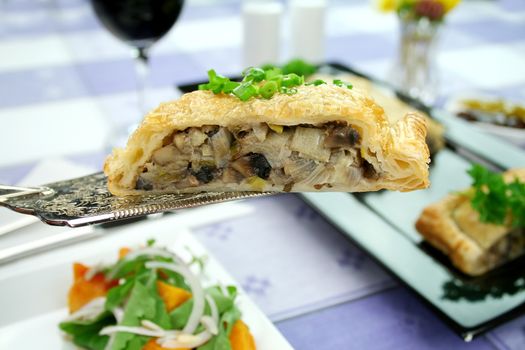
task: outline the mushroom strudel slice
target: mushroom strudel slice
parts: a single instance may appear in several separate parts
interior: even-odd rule
[[[175,193],[238,191],[284,191],[288,192],[327,191],[361,192],[384,189],[406,191],[425,188],[429,185],[428,174],[429,151],[425,142],[426,128],[425,119],[416,114],[409,114],[391,126],[382,108],[361,93],[331,84],[324,84],[319,86],[299,86],[294,94],[277,93],[269,99],[251,98],[244,102],[232,95],[215,94],[210,91],[197,91],[183,95],[179,100],[162,104],[148,115],[130,138],[125,149],[115,149],[105,162],[104,170],[108,178],[109,190],[116,195]]]
[[[507,218],[502,225],[480,221],[480,214],[472,207],[471,198],[468,194],[462,193],[450,194],[440,201],[425,208],[416,223],[416,228],[427,241],[448,256],[453,264],[464,273],[475,276],[480,275],[505,263],[525,253],[525,227],[514,227]],[[525,168],[510,170],[503,174],[503,179],[508,183],[517,180],[525,182]]]

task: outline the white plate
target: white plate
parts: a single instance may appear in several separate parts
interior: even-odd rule
[[[525,147],[525,129],[516,128],[496,125],[491,123],[474,121],[468,123],[480,131],[502,138],[511,143],[520,147]],[[501,100],[504,98],[496,96],[479,93],[461,93],[446,103],[445,109],[458,119],[464,120],[464,119],[457,117],[457,113],[463,110],[461,101],[467,99],[472,99],[490,101]],[[515,104],[515,101],[508,100],[507,103],[511,104]]]
[[[109,262],[116,260],[117,249],[121,246],[135,246],[144,242],[149,238],[155,238],[158,244],[166,247],[183,257],[189,257],[191,253],[198,256],[206,255],[208,259],[204,279],[204,284],[218,283],[235,285],[239,288],[238,305],[243,314],[242,318],[248,325],[255,339],[258,350],[279,350],[293,349],[264,314],[260,311],[233,279],[191,234],[186,229],[174,229],[169,220],[161,220],[154,222],[146,222],[119,229],[100,240],[62,249],[61,254],[55,254],[60,263],[44,267],[38,266],[23,274],[0,276],[0,309],[3,310],[0,314],[0,349],[76,349],[72,344],[64,340],[57,324],[67,315],[66,304],[66,295],[72,280],[72,262],[77,261],[93,264],[100,261]],[[13,324],[9,320],[18,320]],[[69,259],[62,258],[69,255]]]

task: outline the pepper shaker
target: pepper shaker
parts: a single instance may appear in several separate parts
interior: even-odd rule
[[[280,36],[281,19],[283,11],[283,6],[280,2],[271,0],[244,0],[242,6],[243,38],[243,61],[245,67],[258,66],[268,63],[275,63],[279,61]]]
[[[292,58],[300,58],[313,63],[320,63],[324,61],[325,57],[325,18],[326,0],[290,0],[290,7],[291,41],[290,47],[291,51]]]

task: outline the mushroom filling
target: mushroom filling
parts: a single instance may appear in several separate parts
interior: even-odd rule
[[[253,189],[261,189],[267,185],[290,191],[297,185],[304,185],[318,189],[326,187],[356,185],[359,181],[377,179],[380,175],[373,165],[361,157],[361,137],[357,129],[344,122],[332,122],[319,125],[279,126],[262,123],[246,127],[229,128],[209,125],[177,131],[165,140],[163,147],[154,152],[150,161],[145,164],[136,183],[136,190],[162,190],[168,188],[183,188],[207,185],[211,188],[243,183],[250,184]]]
[[[514,229],[503,238],[498,241],[492,246],[489,248],[488,253],[485,258],[488,264],[492,266],[496,266],[525,254],[525,229]]]

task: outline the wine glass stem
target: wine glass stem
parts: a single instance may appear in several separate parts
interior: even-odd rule
[[[136,54],[136,61],[135,65],[137,77],[137,98],[140,115],[139,121],[148,111],[147,104],[146,91],[146,87],[149,70],[148,61],[149,63],[149,58],[147,48],[138,48]]]

